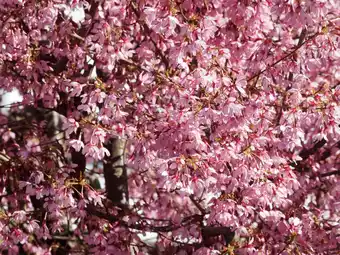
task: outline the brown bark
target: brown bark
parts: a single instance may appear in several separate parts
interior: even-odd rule
[[[126,141],[118,138],[114,138],[109,140],[105,146],[110,151],[111,155],[104,160],[104,174],[106,190],[107,194],[107,198],[112,201],[113,205],[121,207],[126,208],[128,204],[128,184],[127,171],[124,158],[125,150],[125,145]]]

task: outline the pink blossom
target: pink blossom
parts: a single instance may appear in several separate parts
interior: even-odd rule
[[[104,143],[105,138],[106,134],[104,130],[99,128],[98,128],[94,130],[91,137],[91,143],[94,144]]]
[[[84,143],[80,140],[73,139],[69,141],[70,146],[72,146],[76,151],[80,151],[83,147],[84,149]]]
[[[9,129],[8,131],[4,132],[2,136],[3,141],[6,142],[10,140],[11,139],[15,139],[15,133],[10,131]]]
[[[109,149],[108,151],[105,147],[101,147],[101,149],[100,147],[98,153],[95,158],[100,159],[102,159],[106,156],[110,156],[110,154]]]
[[[98,102],[98,103],[102,103],[104,100],[106,96],[106,94],[100,90],[98,89],[96,89],[96,90],[92,92],[89,96],[90,100],[88,101],[93,104],[94,104]]]
[[[80,96],[82,91],[82,90],[86,85],[78,83],[79,82],[71,82],[70,85],[72,89],[72,92],[71,90],[70,96]]]
[[[1,102],[0,185],[0,251],[6,254],[92,253],[97,254],[149,254],[153,253],[202,254],[234,253],[239,254],[287,254],[291,252],[317,254],[328,254],[338,250],[339,194],[340,89],[339,85],[340,33],[339,7],[336,1],[237,1],[233,0],[195,1],[85,1],[81,0],[59,1],[22,1],[12,0],[1,3],[0,74],[0,100],[5,101],[8,91],[16,90],[24,100],[14,104]],[[146,239],[145,233],[156,238]]]
[[[75,119],[71,118],[70,118],[66,120],[63,125],[63,129],[66,129],[65,132],[66,132],[66,136],[69,137],[70,134],[75,133],[76,133],[77,129],[79,128],[79,124]]]

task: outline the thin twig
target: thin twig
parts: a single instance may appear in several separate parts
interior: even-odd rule
[[[329,172],[320,174],[320,177],[326,177],[334,175],[340,175],[340,170],[336,170]]]
[[[190,195],[189,197],[190,199],[199,210],[203,215],[207,214],[206,210],[196,201],[193,195]]]
[[[308,42],[310,41],[319,35],[321,34],[318,32],[317,32],[304,41],[293,50],[289,53],[285,55],[278,60],[268,66],[261,71],[254,75],[248,79],[246,80],[249,82],[254,79],[256,78],[265,72],[269,69],[275,66],[284,60],[295,54],[300,48]]]

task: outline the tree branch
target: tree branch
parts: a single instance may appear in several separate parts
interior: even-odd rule
[[[195,200],[193,195],[190,195],[189,197],[190,199],[199,210],[202,214],[203,215],[207,214],[206,210],[203,208],[202,207],[198,202],[198,201]]]
[[[297,45],[297,47],[289,53],[285,55],[276,61],[265,68],[261,71],[260,71],[248,79],[247,78],[247,82],[249,82],[254,79],[256,78],[271,68],[275,66],[281,62],[295,54],[300,48],[308,42],[310,41],[319,35],[321,34],[318,32],[317,32],[311,36],[307,39],[301,43]]]
[[[335,170],[333,171],[321,174],[320,173],[320,177],[326,177],[334,175],[340,175],[340,170]]]

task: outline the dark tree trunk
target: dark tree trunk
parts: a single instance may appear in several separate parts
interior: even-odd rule
[[[125,148],[125,140],[119,139],[110,139],[105,146],[110,151],[111,155],[105,159],[104,164],[104,173],[106,190],[108,199],[112,201],[113,205],[121,207],[126,208],[128,204],[128,185],[127,172],[124,160]]]

